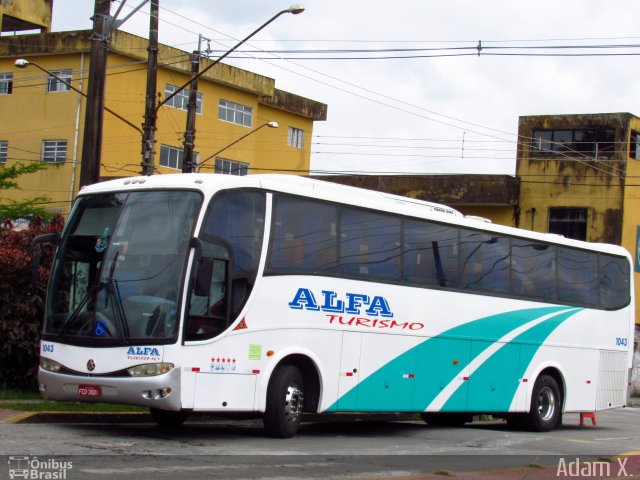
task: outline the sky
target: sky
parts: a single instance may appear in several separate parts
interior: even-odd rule
[[[420,174],[441,173],[515,174],[518,117],[528,115],[626,112],[640,115],[640,5],[637,0],[350,0],[299,0],[306,10],[299,15],[282,15],[238,50],[226,63],[273,78],[278,88],[328,104],[327,121],[314,123],[311,170],[318,173]],[[197,48],[199,34],[206,38],[201,47],[211,47],[211,58],[216,58],[291,3],[278,0],[160,0],[159,40],[188,52]],[[92,28],[93,0],[54,0],[52,31]],[[148,38],[149,10],[148,3],[119,28],[128,32]],[[119,17],[123,18],[143,0],[127,0]],[[113,15],[122,0],[115,0],[111,10]]]

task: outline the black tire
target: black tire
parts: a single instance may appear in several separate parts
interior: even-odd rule
[[[266,408],[263,417],[263,425],[268,436],[279,438],[289,438],[297,434],[302,415],[304,403],[304,383],[301,371],[294,365],[280,365],[273,373],[267,391]]]
[[[561,425],[562,413],[562,399],[558,385],[555,379],[547,374],[539,376],[534,385],[530,410],[526,417],[526,425],[530,430],[538,432],[547,432],[559,427]]]
[[[188,416],[187,412],[179,411],[170,411],[162,410],[154,408],[150,408],[150,414],[155,423],[160,427],[169,429],[178,428],[184,423]]]
[[[459,427],[472,420],[471,415],[464,413],[453,413],[431,412],[420,413],[422,420],[429,425],[434,426]]]

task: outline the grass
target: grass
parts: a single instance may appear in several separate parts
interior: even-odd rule
[[[37,400],[41,398],[38,392],[31,392],[14,389],[0,389],[0,400]]]
[[[13,402],[10,401],[0,404],[0,408],[13,410],[37,412],[45,412],[49,411],[62,412],[74,412],[79,413],[83,412],[100,413],[129,413],[127,412],[141,413],[148,412],[148,409],[144,407],[98,403],[66,402],[47,401],[35,402]]]
[[[146,412],[149,410],[145,407],[110,404],[98,403],[68,402],[46,401],[42,400],[40,394],[36,392],[31,392],[12,389],[0,389],[0,408],[13,410],[24,411],[42,412],[46,411],[69,412],[98,412],[115,413],[138,412]]]

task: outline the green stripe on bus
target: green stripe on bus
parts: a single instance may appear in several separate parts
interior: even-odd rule
[[[538,318],[565,310],[568,308],[559,306],[518,310],[485,317],[455,327],[425,341],[401,354],[361,381],[329,407],[326,411],[423,411],[450,382],[478,355],[492,344],[510,332]],[[414,373],[412,395],[408,399],[406,390],[394,392],[396,386],[404,373]],[[479,347],[471,351],[471,340],[478,343]]]
[[[504,344],[488,359],[470,375],[467,388],[463,389],[459,388],[447,401],[440,411],[472,411],[485,413],[509,411],[511,405],[517,389],[534,356],[549,335],[564,321],[579,311],[578,308],[558,314],[536,325],[522,333],[508,343]]]

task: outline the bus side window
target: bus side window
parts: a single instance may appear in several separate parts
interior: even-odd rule
[[[602,306],[607,309],[621,308],[630,302],[629,290],[630,265],[626,258],[622,257],[615,257],[605,254],[599,254],[600,274],[599,284],[600,294],[600,298]]]
[[[599,306],[598,273],[598,261],[597,256],[587,251],[563,247],[558,247],[557,252],[558,273],[557,286],[558,301],[571,305],[574,304],[592,306]]]
[[[197,266],[190,299],[189,312],[185,329],[185,340],[200,340],[214,337],[226,329],[229,322],[227,307],[228,297],[228,279],[229,261],[224,259],[202,258]]]
[[[266,269],[268,273],[282,273],[295,272],[321,274],[335,272],[337,264],[337,235],[336,228],[338,216],[338,210],[336,206],[313,200],[303,200],[282,195],[276,197],[274,204],[274,218],[268,258]]]

